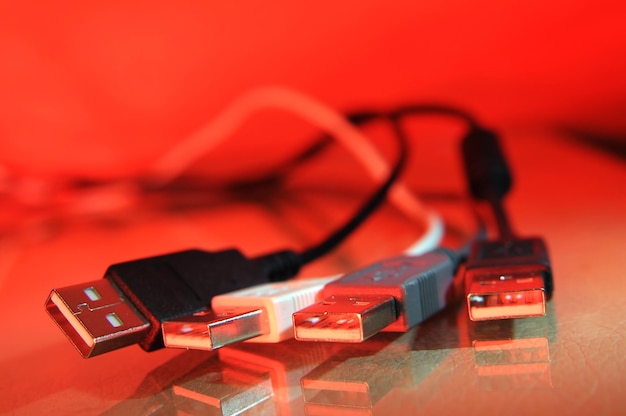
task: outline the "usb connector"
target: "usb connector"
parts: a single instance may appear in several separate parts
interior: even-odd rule
[[[205,311],[177,319],[170,320],[162,324],[164,343],[166,347],[212,350],[238,342],[248,340],[261,343],[276,343],[293,337],[293,331],[291,317],[293,313],[316,302],[319,291],[335,278],[321,278],[317,279],[304,279],[278,283],[270,283],[214,297],[211,303],[211,311]]]
[[[46,304],[48,312],[74,345],[84,357],[92,356],[141,341],[150,327],[150,323],[128,302],[126,297],[108,280],[103,279],[95,282],[58,289],[52,291]]]
[[[467,262],[465,276],[468,310],[471,319],[475,321],[540,316],[546,314],[546,302],[552,294],[552,275],[546,247],[542,239],[536,238],[489,241],[480,241],[474,244]]]
[[[325,286],[321,293],[323,301],[293,314],[294,333],[296,340],[346,342],[360,342],[381,331],[403,332],[425,320],[443,308],[447,303],[446,296],[453,280],[457,264],[457,257],[445,249],[439,249],[420,256],[407,256],[388,259],[357,272],[347,275]]]
[[[122,263],[110,266],[103,279],[83,284],[53,290],[47,299],[46,308],[52,318],[81,354],[86,358],[138,343],[144,350],[149,351],[163,347],[163,338],[161,332],[161,323],[199,312],[207,309],[213,296],[267,282],[271,279],[263,269],[263,262],[248,259],[236,250],[227,250],[214,253],[197,250],[189,250]]]
[[[394,322],[398,316],[396,309],[396,302],[393,296],[338,296],[332,295],[323,301],[293,315],[296,340],[321,340],[351,342],[359,342],[370,337]]]

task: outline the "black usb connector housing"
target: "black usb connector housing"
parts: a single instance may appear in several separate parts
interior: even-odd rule
[[[541,316],[546,314],[546,301],[551,297],[553,288],[552,272],[546,246],[541,238],[517,238],[505,240],[481,241],[474,243],[465,268],[465,276],[468,310],[471,319],[476,321]]]
[[[49,314],[81,354],[86,358],[137,343],[147,352],[164,347],[160,323],[205,310],[210,303],[213,296],[267,282],[270,278],[259,261],[249,259],[235,249],[213,252],[193,249],[116,264],[108,268],[103,279],[53,290],[46,301],[46,308]]]

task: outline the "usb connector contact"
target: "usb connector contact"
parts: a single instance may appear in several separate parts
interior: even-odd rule
[[[345,276],[325,286],[321,293],[323,301],[293,314],[294,333],[297,340],[343,342],[361,342],[381,331],[403,332],[423,321],[445,307],[457,265],[457,258],[450,250],[438,249],[420,256],[405,256],[384,260],[360,271]]]

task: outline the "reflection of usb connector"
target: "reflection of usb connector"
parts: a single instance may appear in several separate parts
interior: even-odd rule
[[[467,262],[465,274],[468,309],[472,321],[539,316],[545,315],[546,301],[552,294],[552,275],[547,253],[543,240],[535,238],[495,241],[482,241],[475,243]]]
[[[171,390],[171,398],[176,409],[170,414],[238,415],[250,410],[254,413],[265,414],[275,414],[275,406],[271,399],[273,394],[270,374],[266,371],[256,371],[256,369],[243,369],[223,363],[214,356],[173,383]]]
[[[297,340],[347,342],[360,342],[383,330],[402,332],[418,324],[442,309],[447,303],[447,293],[451,286],[457,264],[456,256],[446,249],[439,249],[420,256],[407,256],[388,259],[362,270],[345,276],[325,286],[321,294],[325,300],[293,314],[294,333]]]
[[[317,299],[316,294],[327,284],[335,279],[329,278],[303,279],[286,282],[265,284],[214,297],[211,303],[212,310],[162,323],[164,342],[167,347],[213,350],[231,344],[249,339],[253,342],[275,343],[294,337],[291,317],[293,313],[314,303]]]

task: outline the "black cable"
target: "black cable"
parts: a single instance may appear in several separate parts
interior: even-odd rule
[[[374,212],[384,201],[389,190],[400,175],[406,164],[408,149],[405,137],[401,131],[396,131],[395,137],[398,145],[398,155],[396,161],[387,178],[355,212],[347,221],[321,242],[313,246],[298,252],[287,250],[260,257],[255,260],[262,270],[274,280],[282,280],[287,275],[294,276],[301,266],[317,259],[331,251],[344,240]],[[349,119],[354,123],[359,125],[378,118],[387,118],[383,113],[367,113],[364,117],[359,114]]]
[[[362,224],[384,201],[389,190],[399,177],[406,164],[408,151],[407,138],[403,131],[392,123],[398,150],[398,156],[387,178],[355,212],[344,224],[339,227],[320,243],[298,252],[291,250],[283,250],[258,257],[252,260],[273,280],[278,281],[294,276],[302,266],[319,258],[334,249]],[[269,176],[264,180],[275,181],[289,172],[299,164],[317,155],[328,146],[329,140],[326,135],[315,141],[312,146],[281,167],[277,173]],[[471,116],[457,109],[428,104],[423,106],[411,106],[404,107],[399,111],[406,112],[413,112],[417,111],[451,115],[466,120],[472,120]],[[350,113],[347,117],[351,123],[359,126],[376,119],[389,119],[389,113],[378,111],[362,111]]]
[[[512,240],[515,238],[515,234],[512,229],[507,213],[504,207],[502,198],[495,198],[488,201],[493,215],[495,220],[499,238],[503,240]]]
[[[389,190],[400,175],[406,164],[408,151],[408,146],[404,133],[394,128],[398,147],[398,152],[397,159],[389,175],[383,184],[375,191],[346,223],[334,232],[320,244],[304,250],[300,253],[300,257],[303,263],[308,263],[318,258],[332,250],[339,244],[370,216],[375,209],[380,206],[385,199]],[[367,122],[375,117],[368,117]],[[385,117],[378,114],[376,117]]]
[[[470,193],[474,200],[488,203],[496,223],[500,239],[512,239],[514,235],[505,209],[503,205],[503,201],[513,185],[510,168],[502,151],[497,137],[494,132],[481,128],[473,128],[462,141],[461,145],[464,165]]]
[[[358,126],[375,119],[382,118],[390,120],[398,146],[398,157],[394,166],[387,179],[355,213],[348,221],[320,243],[297,253],[290,250],[264,256],[258,260],[262,268],[277,279],[285,278],[282,272],[296,273],[302,265],[309,263],[328,253],[338,245],[363,223],[384,200],[389,190],[401,173],[406,163],[408,151],[408,139],[399,122],[404,116],[430,114],[448,116],[463,120],[469,127],[471,132],[478,129],[478,124],[473,116],[461,109],[438,104],[426,103],[427,104],[401,106],[391,111],[360,111],[349,114],[348,119]]]
[[[399,107],[389,113],[394,123],[399,125],[403,117],[428,114],[444,115],[463,120],[468,125],[468,130],[461,143],[461,147],[468,186],[471,197],[476,201],[488,202],[497,226],[498,233],[502,239],[512,239],[514,235],[509,219],[503,204],[503,200],[512,186],[512,178],[510,169],[502,151],[496,134],[482,127],[472,115],[461,109],[444,105],[434,104],[419,104]]]

